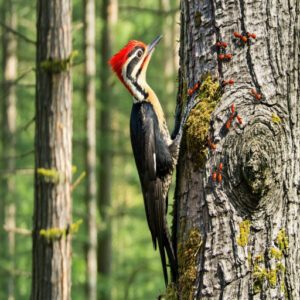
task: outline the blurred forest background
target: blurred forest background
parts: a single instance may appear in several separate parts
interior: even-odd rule
[[[111,73],[107,65],[107,58],[119,50],[132,38],[148,43],[161,33],[164,37],[153,56],[148,71],[147,81],[153,87],[162,103],[170,128],[172,129],[176,95],[176,82],[178,62],[179,16],[179,3],[175,0],[104,0],[96,2],[96,64],[97,168],[97,203],[102,215],[97,214],[97,228],[99,239],[99,247],[98,256],[105,274],[98,274],[98,299],[153,299],[164,290],[164,284],[158,251],[154,252],[146,221],[138,177],[131,149],[129,133],[129,120],[132,103],[131,96]],[[31,284],[31,258],[32,242],[31,237],[34,191],[34,159],[35,73],[36,7],[34,1],[26,0],[0,0],[1,63],[0,67],[1,85],[0,93],[1,111],[0,180],[0,299],[29,299]],[[73,221],[84,220],[78,231],[73,237],[72,284],[72,299],[86,299],[87,282],[86,253],[88,241],[86,185],[88,181],[83,177],[86,170],[86,104],[84,92],[85,77],[84,66],[85,57],[84,52],[84,1],[73,0],[73,49],[78,52],[73,65],[73,161],[74,169],[73,180],[82,179],[73,192]],[[7,32],[13,40],[12,47],[17,49],[14,60],[17,65],[17,71],[12,81],[7,83],[4,73],[7,56]],[[16,104],[16,115],[12,112],[7,120],[7,96]],[[13,123],[13,136],[8,142],[5,133],[8,120]]]

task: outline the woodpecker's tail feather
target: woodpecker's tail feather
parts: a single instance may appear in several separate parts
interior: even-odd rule
[[[168,228],[167,229],[167,224],[164,225],[166,225],[165,232],[165,237],[164,242],[165,248],[168,258],[171,272],[172,282],[175,282],[177,279],[177,262],[176,258],[172,244]]]
[[[156,236],[160,254],[164,277],[166,286],[167,286],[168,282],[168,277],[167,266],[166,255],[167,253],[168,260],[171,268],[172,280],[175,280],[177,276],[176,275],[177,272],[176,261],[168,229],[166,215],[166,199],[164,199],[161,192],[163,188],[157,188],[155,194],[154,201],[154,205],[155,215],[157,216],[156,221]],[[160,186],[163,183],[159,182]]]

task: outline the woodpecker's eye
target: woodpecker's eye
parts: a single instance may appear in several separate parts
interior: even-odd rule
[[[143,52],[140,48],[140,50],[138,50],[136,55],[137,55],[138,58],[141,58],[143,54]]]

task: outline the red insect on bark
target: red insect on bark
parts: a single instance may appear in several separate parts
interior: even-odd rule
[[[248,39],[247,38],[246,36],[241,36],[241,40],[245,43],[246,43]]]
[[[189,96],[192,96],[197,89],[199,88],[200,84],[198,81],[194,86],[193,88],[188,89],[188,91],[187,91]]]
[[[211,150],[215,150],[217,146],[216,147],[216,143],[215,145],[211,140],[212,139],[208,139],[207,141],[208,145]]]
[[[254,96],[256,100],[261,100],[262,96],[263,95],[259,94],[254,88],[252,89],[251,89],[250,93]]]
[[[213,182],[215,182],[217,178],[217,172],[213,172],[211,177]]]
[[[222,83],[223,86],[229,85],[233,85],[234,84],[234,80],[232,79],[228,80],[223,80]]]
[[[256,39],[256,37],[257,37],[255,33],[251,33],[247,32],[248,37],[251,38]]]
[[[220,60],[224,60],[225,58],[225,54],[219,54],[218,57]]]
[[[231,114],[232,112],[231,118],[232,116],[235,112],[235,107],[234,102],[231,106]]]
[[[219,172],[222,172],[223,168],[223,164],[224,163],[220,162],[219,167]]]
[[[220,173],[217,174],[217,179],[218,183],[221,183],[222,181],[222,174]]]
[[[215,46],[219,48],[225,48],[229,45],[225,42],[219,41],[217,42],[216,42]]]
[[[225,125],[226,129],[229,129],[231,126],[232,120],[231,116],[226,123]]]
[[[233,55],[230,53],[226,53],[228,54],[224,54],[224,58],[230,60],[232,59]]]
[[[233,35],[237,38],[241,38],[242,36],[240,33],[236,32],[234,32]]]
[[[243,122],[242,118],[238,115],[237,116],[237,120],[239,124],[243,124]]]

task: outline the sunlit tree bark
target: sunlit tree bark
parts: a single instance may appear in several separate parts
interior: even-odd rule
[[[2,86],[3,106],[3,121],[2,128],[3,132],[2,147],[3,150],[2,157],[4,168],[7,174],[4,179],[3,190],[3,206],[4,210],[3,219],[1,219],[1,231],[3,230],[3,226],[14,228],[16,225],[16,208],[14,196],[15,186],[15,182],[14,177],[10,175],[15,168],[15,157],[16,153],[15,149],[16,143],[15,133],[16,129],[16,98],[15,81],[17,77],[17,43],[16,36],[9,32],[4,30],[2,42],[3,62],[3,82]],[[15,30],[17,27],[17,21],[16,8],[14,2],[10,0],[4,2],[2,6],[3,14],[3,20],[7,26]],[[3,244],[1,248],[6,249],[6,253],[8,254],[9,268],[14,270],[15,266],[15,232],[7,232],[7,239],[2,240],[7,242],[7,249]],[[7,299],[12,300],[14,299],[14,292],[15,288],[14,277],[11,272],[8,276],[4,276],[2,277],[6,284]]]
[[[96,221],[97,211],[97,202],[96,163],[96,99],[95,78],[96,72],[95,41],[95,0],[85,0],[85,20],[84,18],[85,28],[84,36],[85,42],[85,98],[87,107],[86,122],[86,132],[87,136],[86,143],[86,159],[87,181],[87,193],[86,197],[87,205],[87,224],[88,228],[87,251],[87,299],[92,300],[97,300],[97,225]]]
[[[181,1],[180,98],[184,103],[187,93],[187,87],[192,87],[200,79],[199,98],[201,102],[193,111],[187,123],[178,169],[175,219],[179,276],[176,288],[180,299],[299,299],[300,294],[299,275],[300,262],[299,257],[299,201],[300,159],[299,134],[300,130],[299,59],[299,25],[300,5],[298,0],[254,1],[250,0],[228,1],[211,0],[197,1]],[[225,41],[229,45],[223,50],[214,46],[217,41]],[[234,31],[247,37],[247,32],[257,34],[247,39],[233,36]],[[234,79],[234,85],[219,86],[222,80]],[[232,59],[222,60],[221,52],[234,54]]]
[[[71,298],[71,234],[73,229],[71,212],[72,148],[71,140],[72,136],[72,104],[71,100],[72,94],[71,71],[72,56],[71,35],[71,0],[38,0],[37,5],[37,26],[36,107],[35,163],[36,172],[35,177],[35,193],[33,229],[33,247],[32,258],[33,262],[31,299],[42,300],[58,299],[65,300]]]

